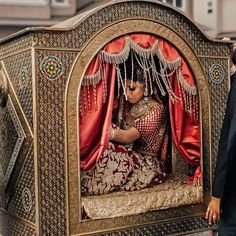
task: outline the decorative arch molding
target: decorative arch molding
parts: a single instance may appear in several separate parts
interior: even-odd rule
[[[210,133],[209,127],[210,119],[210,100],[206,76],[197,56],[185,40],[178,35],[178,33],[169,28],[165,25],[153,20],[137,18],[138,19],[128,19],[113,23],[106,26],[90,38],[82,48],[73,65],[68,81],[65,96],[65,118],[66,124],[65,128],[66,134],[66,153],[67,163],[66,167],[68,176],[68,187],[67,191],[68,195],[68,205],[69,225],[70,233],[75,234],[87,232],[89,227],[92,227],[90,222],[81,223],[80,208],[80,194],[79,165],[79,136],[77,130],[79,130],[79,122],[78,118],[79,108],[79,96],[83,77],[87,67],[92,59],[102,47],[112,40],[118,37],[126,34],[139,32],[153,34],[163,38],[172,44],[179,51],[190,67],[196,80],[200,98],[200,113],[204,113],[204,118],[202,121],[202,128],[207,129],[206,134],[208,137]],[[112,224],[114,224],[113,227],[124,227],[124,221],[114,220]],[[101,229],[101,222],[93,221],[93,230]],[[133,216],[126,218],[130,225],[138,220]],[[204,158],[208,162],[210,159],[210,153],[204,153]],[[202,171],[210,172],[207,169]],[[206,139],[209,143],[210,147],[210,140]]]

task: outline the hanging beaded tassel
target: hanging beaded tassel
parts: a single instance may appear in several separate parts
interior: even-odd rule
[[[83,102],[84,108],[83,106],[84,110],[84,114],[88,113],[87,112],[87,99],[86,90],[87,89],[83,88]]]
[[[91,112],[91,103],[90,90],[89,86],[86,86],[87,96],[88,101],[87,99],[88,108],[88,112]]]
[[[102,68],[102,80],[103,94],[103,103],[107,102],[106,101],[107,93],[107,88],[106,77],[105,62],[102,62],[102,66],[101,64]]]
[[[101,82],[103,91],[103,101],[105,104],[107,97],[107,85],[106,62],[115,67],[118,90],[118,98],[121,94],[120,89],[123,89],[124,98],[127,100],[126,88],[127,84],[127,69],[131,69],[131,86],[133,86],[134,74],[134,58],[143,71],[143,78],[145,82],[146,88],[151,95],[154,89],[159,89],[162,96],[166,96],[168,94],[173,103],[177,100],[181,102],[183,107],[187,113],[194,117],[199,117],[198,111],[197,86],[189,84],[182,74],[181,69],[182,60],[180,56],[173,60],[168,60],[158,47],[158,41],[156,40],[151,48],[144,48],[139,45],[127,35],[125,38],[125,45],[123,49],[120,53],[109,53],[103,50],[98,54],[101,64],[97,72],[93,75],[85,75],[82,84],[83,87],[81,91],[80,102],[80,111],[85,113],[91,110],[91,101],[94,101],[94,106],[96,110],[98,106],[97,101],[97,89],[96,85]],[[177,83],[180,90],[180,98],[175,93],[169,79],[176,72]],[[131,68],[127,68],[126,62],[130,55],[131,59]],[[160,68],[160,72],[157,68],[154,56],[158,58]],[[122,76],[119,65],[123,63],[124,75]],[[154,82],[158,86],[152,87]],[[92,90],[89,86],[93,86]],[[91,92],[93,96],[91,100]]]
[[[82,86],[80,98],[80,113],[83,114],[83,113],[86,114],[88,110],[90,113],[92,109],[92,105],[91,92],[92,92],[93,99],[94,105],[94,109],[96,110],[98,109],[97,102],[97,84],[101,81],[102,77],[102,66],[100,66],[100,67],[96,73],[92,75],[84,75],[83,81],[82,82]],[[92,87],[92,88],[90,87],[91,85]]]
[[[196,95],[192,97],[194,98],[193,99],[194,109],[193,107],[194,111],[194,117],[195,119],[199,119],[199,105],[198,101],[200,100],[197,99],[197,95]]]
[[[182,71],[181,73],[181,68],[178,68],[177,73],[177,79],[179,80],[180,84],[186,92],[193,95],[197,95],[197,87],[195,85],[191,85],[187,83],[183,76]]]
[[[152,69],[153,81],[156,81],[156,83],[160,91],[162,96],[165,96],[166,94],[166,93],[160,81],[159,73],[157,71],[155,63],[154,58],[152,58],[153,62],[152,60]]]
[[[134,63],[133,52],[131,49],[131,87],[133,87],[133,83],[134,71]]]
[[[108,62],[106,63],[117,65],[123,63],[128,59],[130,52],[130,48],[128,40],[128,37],[126,37],[125,40],[125,46],[123,50],[119,53],[114,54],[110,53],[109,53],[104,50],[99,53],[99,59],[104,62]]]
[[[82,93],[81,91],[80,95],[79,106],[80,111],[80,115],[83,116],[83,111],[82,104],[83,98]],[[82,91],[82,88],[81,90]]]
[[[145,89],[144,96],[146,96],[147,98],[148,94],[148,80],[147,71],[145,70],[143,71],[143,75],[145,82]]]
[[[174,101],[178,98],[175,94],[170,85],[168,77],[165,72],[164,66],[162,65],[161,61],[159,61],[160,69],[160,75],[163,82],[172,102],[176,102]]]
[[[127,74],[126,67],[126,63],[125,62],[123,63],[124,67],[124,89],[126,96],[125,95],[126,99],[127,101],[126,87],[127,89]]]
[[[176,73],[177,73],[177,78],[179,86],[182,90],[182,92],[184,99],[184,107],[186,112],[191,113],[194,108],[193,107],[193,97],[197,96],[197,87],[194,85],[189,85],[185,80],[183,76],[180,68],[179,68]]]
[[[120,92],[121,84],[120,77],[118,75],[118,71],[116,66],[114,64],[113,67],[115,67],[116,72],[117,86],[118,87],[117,90],[117,98],[121,97],[120,96]]]
[[[82,86],[85,86],[97,84],[101,81],[102,75],[102,73],[101,68],[102,70],[101,66],[96,73],[92,75],[84,75],[82,83]]]
[[[184,99],[184,91],[180,84],[178,79],[177,78],[177,82],[179,90],[179,99],[181,107],[185,110],[185,107],[184,102],[185,104]],[[177,77],[177,71],[174,72]]]
[[[98,108],[97,101],[97,89],[95,83],[93,86],[93,90],[94,104],[95,110],[99,109]]]
[[[127,101],[127,96],[125,87],[123,79],[121,73],[119,66],[116,66],[116,72],[117,78],[123,89],[124,95]]]

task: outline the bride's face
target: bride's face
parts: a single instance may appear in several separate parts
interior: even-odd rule
[[[137,81],[132,83],[131,80],[127,80],[126,86],[126,90],[128,101],[132,104],[134,104],[138,102],[144,97],[145,85]]]

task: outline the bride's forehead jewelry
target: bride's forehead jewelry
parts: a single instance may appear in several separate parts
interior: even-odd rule
[[[144,88],[145,86],[146,85],[139,83],[135,82],[131,83],[133,84],[127,85],[127,89],[129,89],[129,91],[133,91],[137,88]]]

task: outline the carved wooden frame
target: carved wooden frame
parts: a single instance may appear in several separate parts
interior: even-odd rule
[[[66,134],[66,156],[67,160],[68,188],[68,209],[70,234],[80,235],[80,234],[106,231],[135,226],[142,224],[149,224],[154,220],[163,220],[159,214],[149,213],[142,214],[142,217],[138,216],[119,217],[115,219],[94,220],[86,222],[81,222],[81,217],[80,213],[81,205],[80,193],[79,148],[79,125],[78,115],[79,111],[79,97],[82,79],[86,68],[92,59],[101,48],[109,42],[114,39],[125,34],[141,32],[153,34],[163,38],[173,44],[187,61],[195,77],[199,92],[200,100],[200,118],[203,112],[205,118],[202,122],[202,127],[205,128],[209,127],[210,117],[210,103],[207,83],[205,77],[206,77],[197,56],[194,53],[189,45],[174,31],[161,23],[148,19],[129,19],[121,21],[108,25],[91,38],[84,46],[80,52],[74,64],[67,84],[65,104],[65,116],[66,124],[65,128]],[[190,214],[183,216],[203,215],[205,211],[205,204],[201,204],[195,207],[191,206]],[[210,162],[210,155],[203,155],[204,161]],[[205,107],[201,105],[203,100],[208,103]],[[210,145],[210,140],[205,140],[206,145]],[[164,220],[174,220],[175,216],[169,218]],[[208,134],[211,132],[208,128]],[[209,169],[205,170],[210,173]],[[206,198],[210,194],[206,194]]]

